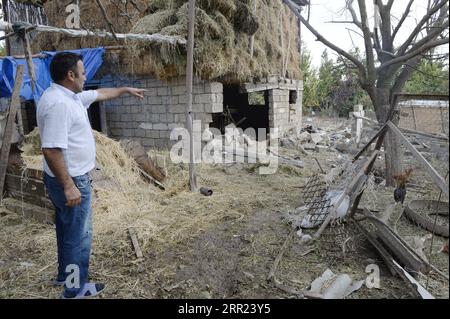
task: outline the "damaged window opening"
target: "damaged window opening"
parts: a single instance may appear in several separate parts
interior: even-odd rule
[[[225,133],[225,127],[233,123],[235,126],[244,130],[252,127],[258,133],[258,128],[264,128],[267,132],[269,129],[269,116],[268,93],[267,91],[256,92],[248,94],[249,93],[240,93],[240,87],[237,85],[224,85],[223,93],[224,95],[224,109],[223,113],[217,114],[213,114],[213,122],[210,126],[220,129],[223,134]]]

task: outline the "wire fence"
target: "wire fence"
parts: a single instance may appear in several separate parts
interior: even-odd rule
[[[440,134],[438,133],[449,134],[449,107],[441,105],[439,106],[424,106],[411,104],[409,105],[405,105],[400,107],[400,120],[399,127],[429,133]]]

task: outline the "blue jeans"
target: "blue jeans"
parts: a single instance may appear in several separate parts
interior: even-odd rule
[[[88,276],[92,236],[92,219],[91,196],[91,181],[88,174],[72,178],[81,195],[81,204],[74,207],[67,207],[63,186],[56,179],[45,173],[44,181],[49,197],[53,204],[56,210],[55,221],[57,242],[58,264],[58,281],[65,281],[68,276],[76,276],[77,272],[73,268],[79,269],[79,284],[74,287],[70,283],[69,288],[66,281],[64,295],[67,297],[73,297],[83,288],[84,284],[88,282]]]

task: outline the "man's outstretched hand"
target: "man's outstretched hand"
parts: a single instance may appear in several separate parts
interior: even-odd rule
[[[146,91],[145,89],[131,88],[127,88],[127,93],[140,99],[144,99],[144,92]]]

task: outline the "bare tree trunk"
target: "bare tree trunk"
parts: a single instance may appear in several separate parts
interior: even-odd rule
[[[396,175],[400,175],[402,172],[403,150],[400,143],[395,135],[388,131],[385,137],[384,141],[385,163],[386,168],[385,172],[386,186],[395,186],[393,176]],[[380,123],[384,123],[386,121],[390,107],[389,89],[384,88],[382,89],[377,89],[376,94],[376,101],[374,101],[377,118]],[[391,120],[396,126],[399,122],[399,118],[398,115],[394,115]]]

